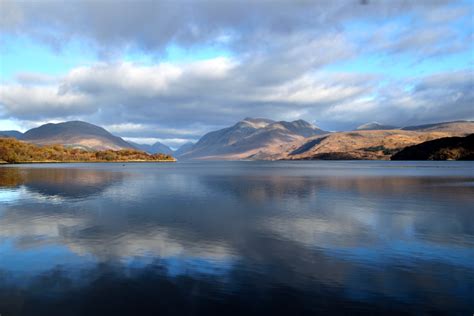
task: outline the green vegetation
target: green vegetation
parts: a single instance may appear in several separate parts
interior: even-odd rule
[[[0,161],[4,161],[8,163],[48,162],[116,162],[139,161],[176,161],[172,156],[163,154],[155,154],[151,155],[141,151],[131,149],[96,151],[88,151],[81,149],[73,148],[69,148],[59,145],[38,146],[11,138],[0,138]]]

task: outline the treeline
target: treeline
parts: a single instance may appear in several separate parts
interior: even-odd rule
[[[28,143],[11,138],[0,138],[0,160],[9,163],[40,162],[115,162],[138,161],[172,161],[176,160],[172,156],[164,154],[150,154],[140,151],[132,149],[93,151],[87,151],[83,149],[70,148],[60,145],[52,145],[40,146]]]

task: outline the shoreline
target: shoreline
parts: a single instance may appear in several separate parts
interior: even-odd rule
[[[116,161],[35,161],[17,162],[11,163],[3,161],[0,161],[0,165],[12,165],[33,164],[38,164],[69,163],[172,163],[177,162],[176,158],[175,160],[138,160]]]

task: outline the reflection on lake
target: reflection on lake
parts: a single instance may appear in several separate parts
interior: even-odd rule
[[[30,165],[0,168],[0,315],[15,315],[172,314],[299,314],[330,313],[448,313],[471,314],[474,308],[474,164],[470,162],[195,162],[170,164],[72,164]]]

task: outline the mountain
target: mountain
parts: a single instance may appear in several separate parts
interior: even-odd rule
[[[132,142],[127,142],[132,145],[136,148],[151,154],[159,153],[168,154],[170,155],[173,154],[173,150],[171,148],[160,142],[157,142],[151,145],[145,144],[140,144]]]
[[[376,122],[371,122],[359,126],[355,129],[358,130],[388,130],[397,129],[397,127],[389,125],[384,125],[380,123]]]
[[[453,121],[451,122],[445,122],[428,124],[412,126],[403,127],[402,130],[414,131],[423,132],[435,131],[442,132],[465,133],[465,132],[474,133],[474,121]]]
[[[10,137],[18,139],[22,139],[23,135],[24,134],[20,132],[15,130],[11,130],[7,131],[0,131],[0,137]]]
[[[442,138],[407,147],[391,157],[391,160],[474,160],[474,134],[463,137],[452,137]]]
[[[101,127],[81,121],[68,121],[70,122],[56,123],[58,124],[49,123],[36,128],[31,129],[24,133],[22,140],[39,145],[54,144],[60,144],[69,147],[75,147],[94,150],[105,150],[110,149],[115,150],[127,148],[132,148],[134,147],[121,138],[113,135]]]
[[[179,147],[175,152],[174,150],[174,156],[177,157],[178,157],[192,150],[194,143],[190,142],[187,142]]]
[[[256,159],[260,152],[280,152],[283,145],[298,140],[317,135],[328,133],[305,121],[301,120],[290,122],[281,121],[277,122],[272,120],[257,118],[247,118],[230,127],[208,133],[201,138],[190,150],[180,156],[183,159]]]

